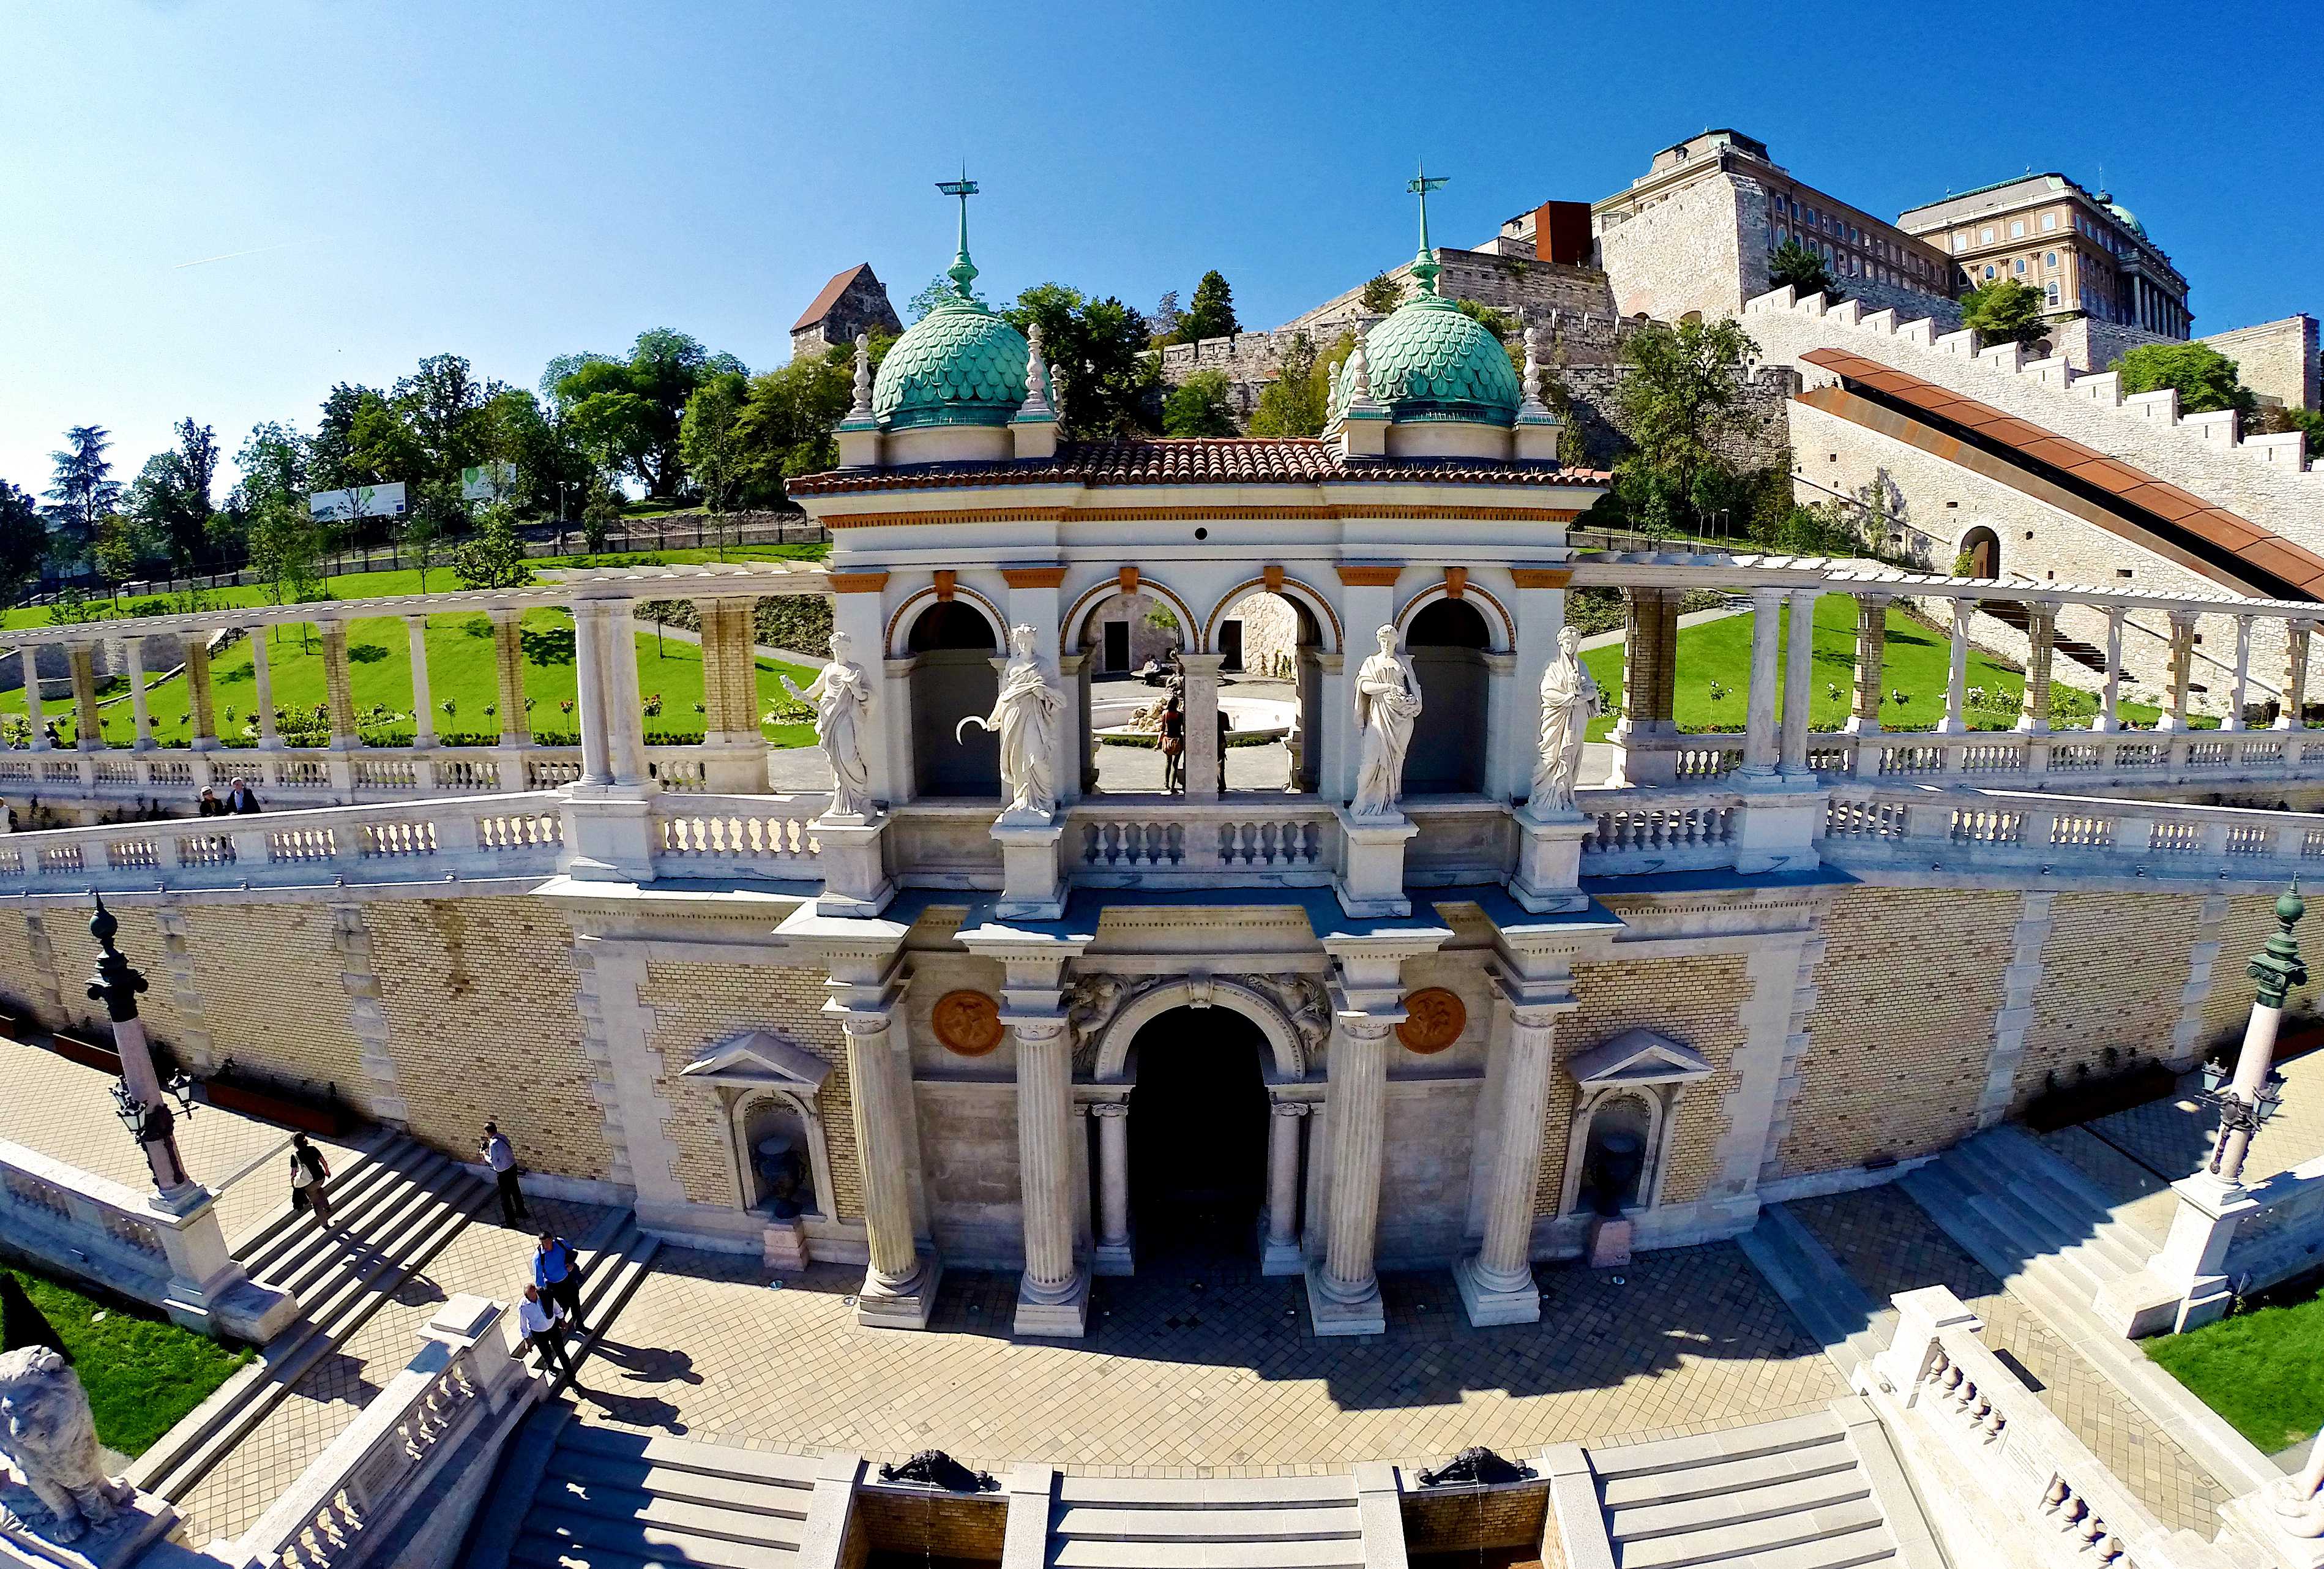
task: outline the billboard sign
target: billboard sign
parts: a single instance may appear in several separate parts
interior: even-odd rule
[[[313,493],[309,499],[310,517],[319,521],[349,521],[366,517],[399,517],[407,511],[407,486],[399,482]]]
[[[495,502],[505,498],[515,491],[517,484],[517,468],[512,463],[501,462],[464,468],[462,472],[462,498],[467,502]]]

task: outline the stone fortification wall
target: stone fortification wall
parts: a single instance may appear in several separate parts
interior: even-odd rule
[[[2310,316],[2297,314],[2288,318],[2208,336],[2199,340],[2237,362],[2240,378],[2263,401],[2291,408],[2319,409],[2324,366],[2319,365],[2318,322]]]
[[[1434,254],[1441,270],[1436,284],[1440,293],[1541,321],[1552,311],[1569,317],[1609,318],[1617,312],[1605,273],[1597,269],[1554,263],[1489,251],[1437,247]],[[1360,284],[1294,318],[1277,331],[1306,331],[1321,344],[1350,327],[1375,319],[1363,310]],[[1403,291],[1412,290],[1410,261],[1385,274]]]
[[[1792,379],[1787,369],[1768,369],[1748,373],[1741,389],[1741,405],[1752,418],[1749,426],[1723,435],[1715,445],[1721,457],[1746,470],[1784,464],[1790,444],[1787,409]],[[1572,396],[1571,416],[1581,430],[1588,465],[1605,469],[1631,447],[1627,420],[1620,408],[1618,389],[1627,371],[1616,366],[1572,365],[1556,372]]]
[[[1600,230],[1599,249],[1618,311],[1674,320],[1691,311],[1711,317],[1739,314],[1745,300],[1765,290],[1768,222],[1766,192],[1757,182],[1725,173],[1690,185],[1654,206]]]
[[[2077,371],[2094,373],[2109,370],[2120,357],[2133,348],[2178,341],[2133,325],[2107,322],[2086,317],[2055,323],[2048,330],[2047,337],[2052,353],[2062,357]],[[1899,312],[1911,317],[1920,312]]]

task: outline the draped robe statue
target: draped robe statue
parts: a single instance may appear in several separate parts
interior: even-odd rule
[[[862,753],[860,728],[872,701],[870,679],[862,667],[845,658],[851,640],[846,632],[835,631],[828,642],[832,658],[806,689],[796,688],[787,675],[779,676],[784,688],[797,701],[812,705],[816,708],[815,731],[834,778],[830,817],[865,818],[873,813],[867,766]]]
[[[1536,814],[1572,812],[1575,808],[1574,795],[1589,721],[1601,710],[1601,690],[1579,657],[1580,632],[1569,625],[1559,633],[1557,654],[1545,669],[1540,689],[1539,751],[1531,779],[1531,809]]]
[[[1011,798],[1003,817],[1050,818],[1057,808],[1056,769],[1057,724],[1065,702],[1065,694],[1037,652],[1035,629],[1020,623],[1010,631],[1011,655],[1002,672],[995,704],[989,716],[965,715],[955,727],[956,741],[972,724],[1000,736],[1000,766],[1004,786]]]
[[[1408,657],[1397,651],[1397,633],[1393,626],[1383,626],[1378,631],[1379,652],[1366,659],[1358,672],[1354,690],[1354,715],[1360,733],[1360,761],[1351,814],[1360,818],[1397,817],[1405,761],[1423,703],[1417,676]]]

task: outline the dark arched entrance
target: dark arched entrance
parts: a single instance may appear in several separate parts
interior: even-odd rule
[[[1485,657],[1489,642],[1487,626],[1476,608],[1462,601],[1447,598],[1427,604],[1413,617],[1405,641],[1420,683],[1424,703],[1406,756],[1403,782],[1406,794],[1420,795],[1480,792],[1484,785],[1489,674]]]
[[[1001,793],[998,736],[974,727],[956,737],[959,721],[967,715],[988,715],[998,691],[998,677],[991,661],[999,651],[991,624],[974,609],[955,600],[940,602],[924,612],[911,626],[908,647],[916,660],[908,679],[912,710],[916,795],[922,797],[997,798]]]
[[[2000,576],[2000,547],[1997,533],[1990,528],[1980,526],[1970,529],[1963,539],[1961,556],[1966,558],[1967,570],[1964,575],[1971,578],[1984,580],[1997,580]]]
[[[1135,1080],[1130,1101],[1131,1211],[1139,1262],[1175,1255],[1257,1256],[1258,1221],[1265,1198],[1268,1098],[1263,1074],[1266,1037],[1251,1020],[1226,1007],[1181,1007],[1162,1014],[1142,1026],[1131,1046],[1129,1065]]]

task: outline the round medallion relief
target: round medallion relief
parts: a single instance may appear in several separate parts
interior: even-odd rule
[[[1421,1055],[1435,1054],[1452,1046],[1461,1036],[1466,1022],[1466,1008],[1458,995],[1446,988],[1430,987],[1413,992],[1404,1000],[1408,1017],[1396,1027],[1398,1038],[1407,1049]]]
[[[938,999],[932,1011],[932,1023],[939,1042],[951,1052],[966,1057],[982,1057],[995,1048],[1002,1037],[1002,1027],[996,1001],[989,995],[972,990],[953,991]]]

